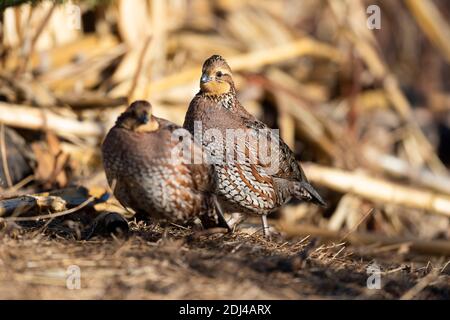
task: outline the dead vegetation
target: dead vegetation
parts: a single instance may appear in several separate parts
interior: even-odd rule
[[[155,0],[81,1],[63,4],[47,1],[5,9],[0,15],[0,298],[331,298],[449,298],[450,214],[450,131],[449,4],[444,1],[313,1]],[[128,215],[109,194],[101,165],[99,143],[129,100],[150,99],[157,115],[181,124],[190,99],[196,93],[202,60],[217,52],[227,58],[236,76],[240,99],[248,110],[271,126],[280,128],[281,135],[303,163],[307,175],[330,203],[326,209],[294,202],[272,216],[271,223],[281,234],[270,242],[262,239],[252,218],[233,235],[201,235],[196,227],[126,225]],[[81,266],[83,290],[66,290],[66,268],[72,264]],[[367,267],[375,262],[381,266],[383,290],[366,289]],[[375,3],[381,8],[381,30],[368,30],[366,7]]]
[[[18,239],[2,237],[2,271],[0,275],[0,295],[4,298],[16,298],[125,299],[280,299],[354,298],[365,299],[422,298],[441,299],[449,296],[448,267],[439,260],[432,263],[424,260],[411,262],[408,256],[391,255],[397,248],[387,248],[380,250],[375,261],[364,256],[365,247],[353,252],[346,250],[344,243],[320,245],[307,239],[287,242],[282,237],[268,241],[258,234],[251,235],[241,231],[231,235],[215,235],[197,238],[190,232],[179,228],[154,226],[146,227],[131,223],[133,236],[127,239],[101,239],[86,241],[76,241],[58,237],[52,239],[38,232],[24,235]],[[382,291],[366,289],[367,267],[375,262],[381,266]],[[81,268],[81,290],[68,290],[66,286],[67,269],[72,264]],[[426,280],[427,286],[416,290]]]

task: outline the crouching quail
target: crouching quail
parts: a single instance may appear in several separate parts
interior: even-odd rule
[[[268,236],[268,226],[266,216],[293,198],[312,202],[321,205],[325,205],[324,201],[315,189],[311,186],[293,153],[277,134],[267,136],[266,145],[275,143],[276,147],[271,151],[269,162],[276,163],[276,167],[271,166],[267,161],[262,161],[260,150],[262,145],[249,143],[249,137],[258,137],[259,133],[265,130],[270,131],[266,124],[258,120],[244,109],[237,98],[231,70],[226,61],[220,55],[213,55],[204,62],[200,83],[200,90],[190,103],[183,126],[196,136],[201,131],[202,142],[210,158],[223,156],[210,161],[215,166],[214,175],[214,191],[217,195],[222,209],[227,212],[238,212],[246,214],[257,214],[261,216],[264,234]],[[239,132],[247,134],[242,138],[230,140],[229,134]],[[225,146],[224,150],[228,155],[230,147],[234,157],[225,157],[219,150],[218,145]],[[216,161],[221,159],[225,161]]]
[[[180,160],[177,148],[181,140],[190,141],[190,133],[167,120],[153,116],[150,103],[146,101],[135,101],[119,116],[114,127],[108,133],[102,145],[102,152],[104,167],[108,181],[116,197],[122,205],[135,211],[137,216],[177,223],[184,224],[198,217],[205,228],[216,227],[228,227],[220,212],[216,211],[214,196],[210,193],[212,180],[212,167],[206,164],[195,164]],[[193,153],[201,152],[201,148],[191,143],[189,151]],[[179,135],[175,134],[177,129],[181,130]],[[188,135],[183,136],[183,132]]]

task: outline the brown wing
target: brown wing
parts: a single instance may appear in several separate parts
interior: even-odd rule
[[[185,121],[184,119],[183,127],[193,134],[194,130],[194,122],[196,121],[200,121],[207,110],[207,106],[204,106],[205,103],[204,103],[199,95],[196,95],[191,101],[185,116]]]
[[[269,145],[272,141],[271,139],[278,139],[278,154],[273,155],[278,157],[279,161],[279,168],[276,173],[271,175],[273,177],[286,179],[290,180],[307,181],[307,179],[301,167],[296,159],[294,154],[283,140],[277,135],[267,135]],[[252,116],[243,118],[244,123],[247,128],[255,130],[270,129],[267,125]]]

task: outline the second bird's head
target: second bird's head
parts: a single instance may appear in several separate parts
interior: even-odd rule
[[[159,125],[156,118],[152,114],[152,107],[150,103],[144,100],[137,100],[130,104],[130,105],[118,118],[116,122],[117,126],[125,129],[137,132],[149,132],[156,131]]]
[[[234,91],[234,86],[231,69],[227,63],[224,58],[219,55],[213,55],[204,62],[202,69],[202,75],[200,81],[200,87],[202,92],[208,95],[216,96],[220,96]]]

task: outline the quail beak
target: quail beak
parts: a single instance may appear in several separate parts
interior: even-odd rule
[[[212,79],[208,74],[204,73],[203,73],[200,81],[202,84],[206,83],[212,80]]]

